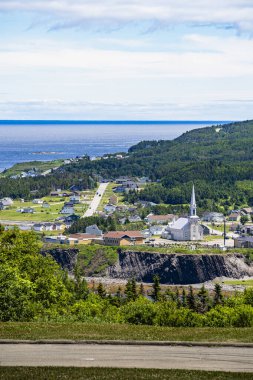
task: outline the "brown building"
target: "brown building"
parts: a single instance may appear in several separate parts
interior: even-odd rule
[[[118,201],[118,197],[116,195],[112,195],[109,199],[109,203],[113,205],[117,205]]]
[[[123,246],[136,245],[140,245],[144,243],[144,238],[142,234],[138,231],[110,231],[104,235],[104,244],[108,246]]]

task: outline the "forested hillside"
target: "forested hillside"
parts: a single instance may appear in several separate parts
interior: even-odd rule
[[[148,176],[156,184],[147,186],[143,192],[128,194],[128,200],[133,201],[137,199],[149,200],[157,203],[180,204],[189,202],[191,186],[194,180],[199,206],[204,209],[225,209],[245,205],[253,205],[253,121],[244,121],[225,125],[202,128],[190,131],[171,141],[143,141],[129,149],[128,157],[119,160],[114,157],[93,161],[86,158],[74,164],[66,165],[48,177],[17,181],[4,179],[0,179],[0,196],[26,196],[32,190],[39,190],[40,196],[56,186],[61,187],[79,183],[80,180],[85,182],[85,186],[92,186],[89,177],[98,174],[109,179],[122,175],[137,176]]]
[[[199,206],[205,209],[216,209],[222,206],[225,210],[229,208],[253,203],[253,121],[246,121],[224,125],[202,128],[187,132],[172,141],[143,141],[129,149],[129,157],[122,160],[110,159],[92,162],[82,161],[72,167],[64,168],[64,170],[91,170],[102,175],[107,178],[116,177],[120,175],[149,176],[152,181],[161,181],[154,185],[147,186],[145,190],[139,193],[133,193],[128,196],[129,200],[143,199],[158,203],[162,202],[172,204],[189,203],[192,180],[195,183]]]

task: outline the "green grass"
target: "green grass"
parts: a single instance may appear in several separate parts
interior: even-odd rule
[[[0,367],[0,380],[21,380],[25,379],[48,380],[66,379],[79,380],[87,379],[88,380],[130,380],[128,379],[137,380],[252,380],[252,373],[239,373],[217,372],[204,371],[164,369],[149,369],[127,368],[92,368],[54,367]]]
[[[0,339],[18,339],[29,340],[52,339],[90,340],[129,340],[160,341],[185,341],[192,342],[196,341],[209,342],[236,342],[253,343],[253,328],[177,328],[153,326],[132,325],[124,324],[115,324],[103,323],[99,324],[93,323],[60,323],[38,322],[0,322]]]
[[[253,286],[253,280],[227,280],[229,281],[224,281],[224,284],[231,285],[238,285],[249,286]]]
[[[18,175],[22,172],[27,172],[35,167],[39,172],[43,172],[53,168],[61,166],[64,164],[64,160],[55,160],[53,161],[35,161],[20,163],[14,165],[9,169],[8,169],[2,173],[1,172],[2,176],[9,177],[9,176]]]

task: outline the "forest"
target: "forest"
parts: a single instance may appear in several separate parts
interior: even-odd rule
[[[195,290],[191,287],[182,289],[162,289],[158,277],[154,277],[151,291],[147,292],[143,284],[137,284],[134,278],[129,280],[124,288],[117,288],[113,294],[108,294],[102,283],[90,288],[81,276],[78,267],[75,268],[73,278],[68,276],[68,273],[60,268],[50,255],[44,256],[40,253],[40,244],[35,234],[30,232],[21,232],[17,229],[6,231],[0,228],[0,321],[45,321],[63,322],[67,321],[120,323],[178,327],[253,327],[253,289],[248,289],[243,292],[230,295],[224,293],[220,285],[216,284],[213,292],[209,292],[203,285],[200,290]]]
[[[171,141],[143,141],[129,149],[128,155],[123,159],[119,160],[113,155],[106,159],[91,161],[86,157],[76,163],[65,165],[46,177],[15,180],[4,178],[0,179],[0,196],[25,197],[41,196],[47,194],[56,187],[67,189],[73,184],[88,188],[94,186],[94,182],[98,175],[109,180],[122,176],[147,176],[153,182],[142,191],[129,193],[125,199],[131,202],[138,200],[144,200],[172,205],[185,204],[189,203],[191,188],[194,180],[199,207],[206,210],[221,210],[226,212],[230,208],[235,208],[246,205],[253,206],[253,121],[246,121],[223,125],[201,128],[190,131]],[[38,192],[34,196],[34,191]]]

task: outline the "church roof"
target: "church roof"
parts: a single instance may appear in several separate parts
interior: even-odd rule
[[[183,218],[181,217],[172,224],[171,225],[170,227],[174,229],[181,229],[187,225],[189,221],[188,218]]]

